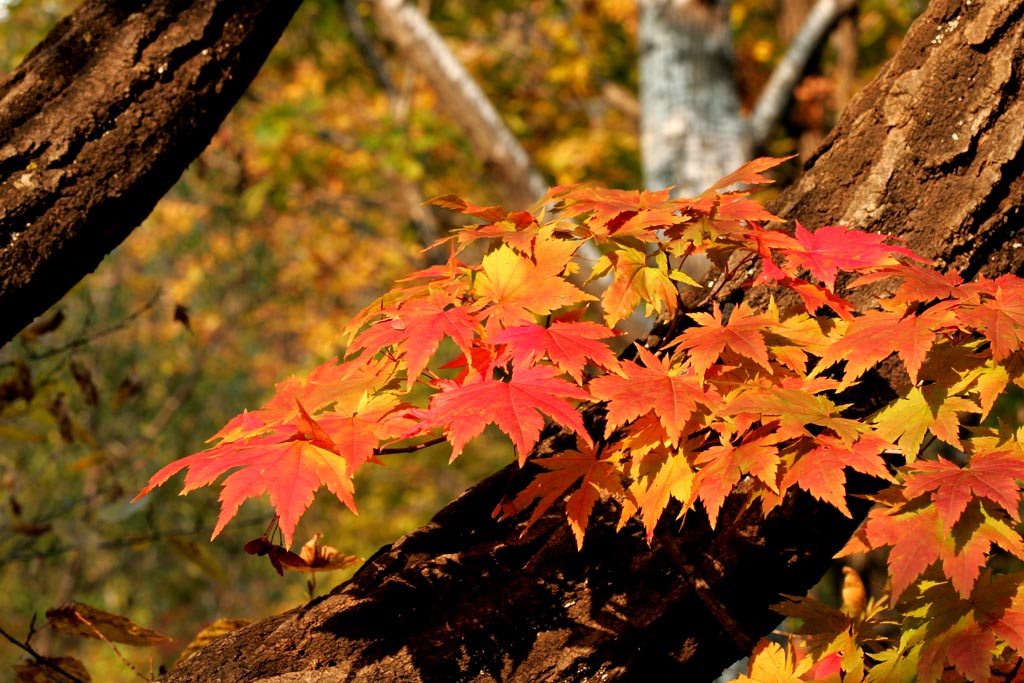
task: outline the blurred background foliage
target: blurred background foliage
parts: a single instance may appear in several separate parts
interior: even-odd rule
[[[299,605],[307,598],[306,574],[277,575],[267,561],[243,554],[242,544],[262,534],[270,518],[269,506],[251,503],[214,543],[207,542],[216,516],[216,492],[207,488],[181,499],[172,483],[134,505],[129,502],[159,466],[203,448],[205,439],[238,412],[262,404],[275,383],[338,353],[337,333],[350,316],[411,270],[428,264],[421,248],[438,237],[453,218],[420,206],[425,198],[453,192],[479,204],[500,204],[504,195],[454,123],[438,112],[433,92],[377,38],[365,3],[352,0],[306,0],[250,90],[204,152],[141,228],[54,309],[0,352],[0,583],[4,596],[0,627],[23,639],[35,614],[72,599],[125,615],[176,639],[153,655],[156,666],[170,664],[195,633],[218,617],[258,618]],[[475,76],[552,185],[587,180],[617,187],[639,187],[635,53],[636,9],[634,0],[433,1],[419,3]],[[303,518],[298,539],[322,532],[325,543],[364,557],[418,525],[477,479],[510,461],[511,447],[499,438],[479,440],[451,467],[442,451],[395,457],[356,482],[361,515],[355,517],[327,495]],[[798,0],[738,0],[732,5],[738,82],[749,107],[785,47],[782,17]],[[792,154],[809,129],[821,139],[844,101],[836,72],[839,50],[829,43],[798,90],[789,117],[764,153]],[[852,21],[856,53],[852,90],[866,83],[895,48],[925,0],[864,0]],[[0,73],[8,73],[74,2],[26,0],[10,4],[0,24]],[[42,628],[31,641],[43,653],[74,654],[88,663],[96,680],[128,680],[132,676],[104,644],[70,643]],[[325,592],[346,575],[321,575],[317,592]],[[22,654],[5,644],[0,662],[5,668]],[[146,654],[135,658],[146,671]]]

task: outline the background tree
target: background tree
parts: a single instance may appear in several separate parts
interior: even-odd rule
[[[123,252],[132,256],[99,275],[97,287],[66,303],[70,323],[15,349],[38,369],[36,353],[51,353],[52,367],[33,372],[43,390],[31,408],[17,400],[12,408],[41,422],[54,421],[53,441],[44,448],[62,451],[93,488],[118,472],[106,495],[123,502],[141,473],[152,469],[136,457],[140,448],[162,460],[197,447],[180,445],[177,433],[207,434],[237,407],[258,402],[254,392],[279,377],[281,364],[311,363],[306,353],[330,354],[329,333],[368,293],[339,293],[341,282],[378,269],[388,278],[407,269],[416,252],[414,240],[399,254],[382,249],[415,226],[395,217],[390,195],[376,195],[380,168],[391,178],[423,181],[423,196],[454,190],[486,200],[488,191],[473,193],[465,183],[477,155],[432,145],[439,136],[459,136],[433,111],[433,97],[406,75],[397,100],[375,96],[350,47],[326,47],[312,59],[281,58],[263,93],[242,104],[239,133],[226,129],[189,180],[215,179],[211,187],[191,181],[160,213],[178,242],[210,245],[197,263],[152,241],[129,243]],[[519,97],[506,101],[512,122],[525,120],[534,135],[527,141],[548,175],[571,180],[606,166],[615,184],[636,185],[628,131],[631,116],[601,73],[597,79],[579,64],[598,55],[629,55],[628,43],[597,50],[590,41],[629,34],[630,24],[609,5],[592,14],[581,13],[583,57],[573,52],[581,41],[565,38],[563,9],[556,5],[550,19],[538,21],[548,48],[555,45],[567,59],[549,61],[551,78],[522,79],[504,49],[528,59],[531,53],[510,49],[521,33],[507,32],[494,53],[479,49],[487,35],[464,29],[475,10],[432,17],[467,54],[482,83],[494,89],[508,82]],[[139,409],[152,443],[139,442],[132,424],[117,424],[104,402],[96,419],[77,380],[51,370],[69,367],[73,348],[87,367],[104,367],[116,356],[111,374],[95,379],[102,396],[116,396],[119,387],[147,404]],[[154,363],[131,339],[105,348],[95,343],[83,352],[81,342],[147,304],[159,281],[165,283],[163,298],[134,319],[147,343],[177,350]],[[62,537],[47,550],[59,554],[97,520],[82,516],[71,529],[57,509],[44,510],[22,509],[20,522],[56,521]],[[132,519],[144,533],[120,542],[183,530],[184,557],[196,557],[191,541],[202,516],[190,500],[180,526],[152,530],[152,519]],[[290,44],[306,45],[316,23],[348,32],[337,8],[312,6]],[[222,417],[209,416],[205,426],[190,419],[218,381],[233,396]],[[26,500],[40,476],[20,458],[11,464],[13,501]],[[340,82],[353,85],[338,101],[369,101],[384,117],[352,121],[351,107],[333,104],[332,89]],[[19,531],[12,569],[39,546],[56,540],[49,531],[33,537]],[[294,302],[311,283],[318,298],[315,307],[300,307],[315,323],[292,324]],[[207,569],[189,569],[194,582],[181,588],[194,604]],[[547,111],[537,103],[555,101],[568,86],[574,95],[565,111]],[[405,157],[405,140],[430,141],[430,155]],[[610,84],[630,86],[629,59],[622,59]],[[501,10],[491,20],[495,25],[515,26],[519,15]],[[112,606],[128,610],[135,600],[158,612],[160,601],[134,597]],[[228,275],[222,289],[210,288],[204,274],[219,271]],[[256,371],[234,370],[239,353],[255,358]],[[283,293],[280,309],[258,307],[269,292]],[[70,424],[76,445],[64,445],[56,424]],[[133,552],[110,564],[100,575],[139,560]],[[215,590],[209,608],[224,609],[227,591]],[[395,534],[383,529],[377,540],[359,540],[369,550]],[[235,564],[212,563],[238,582]],[[125,262],[134,259],[154,264],[150,270],[135,270]],[[100,427],[116,427],[114,439],[94,432]],[[81,594],[78,575],[67,586],[68,593]],[[146,295],[124,296],[124,282]],[[100,553],[88,552],[84,565],[93,567]],[[317,114],[298,120],[291,114],[299,109]],[[260,351],[279,338],[282,351]],[[103,496],[92,494],[91,503],[104,510]],[[115,444],[112,454],[95,447],[95,443]],[[369,239],[371,219],[382,239]],[[492,187],[490,201],[500,200],[503,190]],[[257,225],[251,235],[232,226]],[[63,389],[69,411],[55,400]],[[351,250],[350,235],[358,235],[359,250]],[[243,286],[255,285],[245,298],[237,295]],[[39,446],[27,442],[25,453],[38,453]],[[106,324],[83,325],[90,315]],[[595,110],[605,127],[591,125]],[[315,259],[286,258],[309,252]],[[311,142],[329,140],[317,152]],[[316,207],[318,217],[299,208]],[[381,509],[393,504],[382,495]],[[337,128],[357,134],[338,136]],[[267,588],[269,605],[276,589]],[[521,31],[533,28],[528,17]],[[181,621],[168,611],[168,622]]]

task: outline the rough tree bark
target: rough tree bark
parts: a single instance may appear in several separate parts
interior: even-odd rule
[[[227,635],[184,662],[167,677],[167,682],[204,681],[446,681],[710,680],[779,621],[768,607],[784,593],[805,594],[867,511],[863,501],[850,499],[853,520],[803,495],[792,495],[766,518],[745,504],[742,489],[731,497],[714,533],[693,513],[682,527],[665,520],[648,548],[636,526],[614,533],[614,512],[600,509],[580,553],[559,511],[553,510],[521,537],[522,518],[497,523],[489,518],[493,505],[528,478],[511,467],[476,486],[438,514],[430,524],[377,553],[350,581],[310,604]],[[814,225],[839,222],[901,235],[919,252],[971,276],[1023,271],[1024,229],[1018,208],[1024,203],[1024,102],[1019,91],[1024,69],[1024,2],[972,3],[967,0],[936,0],[915,24],[895,58],[854,101],[798,183],[771,207],[778,213]],[[883,377],[847,397],[864,413],[898,378]],[[870,490],[877,482],[854,479],[850,492]],[[559,438],[551,436],[541,450],[559,449]]]
[[[88,0],[56,27],[0,85],[0,345],[8,341],[100,263],[145,217],[201,151],[252,80],[302,0],[156,0],[145,3],[128,0]]]

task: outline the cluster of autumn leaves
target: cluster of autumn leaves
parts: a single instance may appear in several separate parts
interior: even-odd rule
[[[446,196],[435,203],[483,221],[452,233],[448,263],[415,273],[361,313],[345,331],[346,355],[278,385],[276,395],[259,410],[238,415],[215,436],[216,446],[170,464],[154,475],[143,494],[187,467],[184,493],[224,478],[216,536],[247,498],[269,494],[286,547],[317,489],[324,486],[355,511],[353,476],[366,463],[442,441],[450,442],[453,460],[490,423],[507,433],[524,463],[550,421],[575,435],[576,448],[534,460],[544,470],[502,510],[509,514],[533,506],[533,520],[560,500],[579,545],[596,501],[610,497],[620,503],[622,525],[637,516],[650,537],[670,500],[677,499],[684,514],[699,506],[713,525],[729,491],[744,477],[767,512],[794,486],[847,513],[846,468],[889,481],[846,553],[889,546],[890,604],[899,606],[900,637],[883,643],[874,627],[893,616],[874,605],[856,615],[827,614],[806,600],[790,611],[816,633],[818,657],[840,653],[845,680],[938,680],[952,671],[972,680],[988,680],[992,670],[1011,665],[1024,647],[1024,600],[1018,574],[992,572],[993,546],[1024,561],[1017,480],[1024,479],[1021,433],[984,421],[1010,382],[1024,386],[1024,281],[1012,276],[966,283],[955,273],[940,274],[884,236],[833,227],[785,232],[764,227],[777,219],[735,186],[766,182],[761,173],[778,160],[751,162],[697,198],[670,199],[668,192],[630,192],[582,186],[553,188],[531,212],[507,212]],[[616,324],[640,308],[649,316],[677,315],[682,288],[704,303],[673,340],[653,349],[638,343],[620,359],[609,345]],[[905,393],[871,415],[854,419],[835,398],[881,361],[895,356],[909,379]],[[720,307],[715,297],[725,287],[764,288],[766,305],[757,310],[745,303]],[[703,289],[680,268],[694,254],[707,254],[720,275]],[[766,647],[759,665],[799,676],[797,661]],[[603,431],[588,431],[577,407],[595,401],[604,407]],[[874,307],[862,313],[835,286],[839,279],[846,294],[872,286]],[[611,282],[595,297],[576,283],[603,278]],[[579,258],[586,241],[601,254],[595,262]],[[486,250],[478,266],[462,260],[482,245]],[[937,444],[956,456],[921,455]],[[901,457],[905,466],[891,468],[885,456]]]

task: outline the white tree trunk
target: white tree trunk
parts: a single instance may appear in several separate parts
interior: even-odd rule
[[[735,82],[727,0],[639,0],[639,69],[641,114],[640,133],[645,186],[651,190],[674,186],[676,195],[693,196],[747,161],[752,153],[746,123],[742,116]]]

